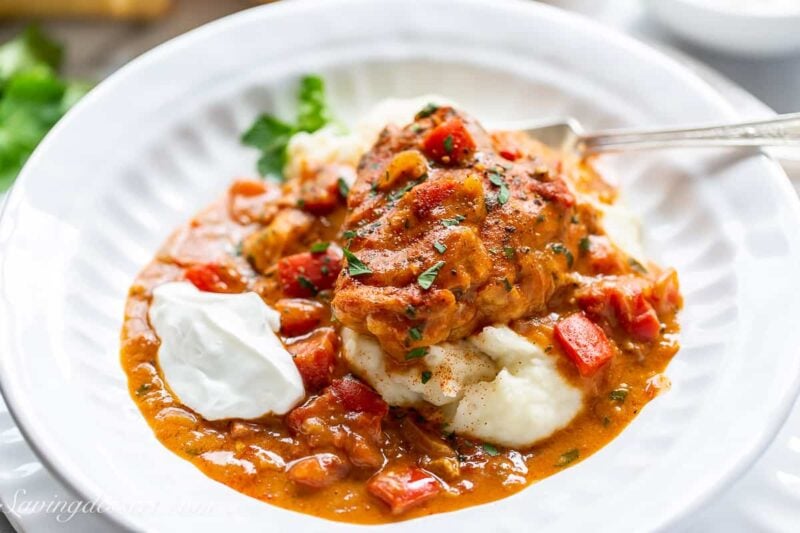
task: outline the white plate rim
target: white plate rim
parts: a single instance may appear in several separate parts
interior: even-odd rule
[[[143,54],[103,81],[72,109],[53,129],[36,149],[29,161],[37,161],[44,157],[53,141],[84,109],[92,105],[99,96],[113,90],[131,74],[151,63],[157,63],[161,56],[177,52],[210,35],[236,26],[239,22],[260,14],[287,12],[299,16],[321,5],[330,4],[329,0],[295,0],[255,7],[211,22],[168,41]],[[647,44],[588,19],[545,5],[518,0],[460,0],[454,4],[461,3],[489,7],[500,3],[509,8],[539,10],[547,11],[549,16],[569,20],[578,30],[582,27],[604,37],[625,49],[644,55],[716,103],[719,111],[733,118],[737,117],[734,108],[705,81],[673,59]],[[688,515],[739,478],[769,444],[788,416],[794,400],[800,391],[800,375],[796,375],[791,385],[782,394],[779,411],[769,424],[763,425],[756,438],[751,439],[748,446],[742,446],[733,466],[706,487],[702,495],[685,504],[681,512],[672,516],[660,526],[665,528],[680,522]],[[16,386],[6,370],[7,357],[0,355],[0,391],[5,399],[12,417],[25,438],[41,461],[65,486],[92,501],[101,496],[85,488],[80,482],[81,476],[59,463],[57,449],[43,438],[42,428],[36,421],[24,418],[25,406],[15,394]],[[22,171],[0,212],[0,247],[8,238],[10,226],[14,224],[12,217],[21,200],[21,185],[27,181],[29,164]],[[762,159],[787,200],[791,214],[800,225],[800,202],[781,166],[764,152],[760,152]],[[127,515],[113,513],[105,515],[115,524],[128,529],[135,529],[135,524]],[[4,286],[0,286],[0,317],[8,316],[9,311]],[[341,3],[353,4],[363,3],[363,0],[337,0]],[[0,332],[8,329],[7,321],[0,318]],[[412,0],[414,4],[423,5],[423,0]]]

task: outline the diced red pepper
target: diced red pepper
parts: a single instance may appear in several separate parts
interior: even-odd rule
[[[336,350],[338,343],[338,337],[332,328],[327,327],[318,329],[306,338],[290,344],[287,347],[288,351],[294,355],[294,361],[302,378],[307,390],[317,390],[329,384],[331,379],[336,360]]]
[[[682,306],[682,298],[679,291],[679,282],[677,272],[673,269],[669,269],[662,274],[654,284],[651,299],[654,307],[660,315],[672,313]]]
[[[355,378],[345,377],[346,378],[333,380],[331,384],[331,390],[335,398],[347,409],[352,411],[369,413],[383,417],[388,413],[388,405],[374,390]]]
[[[306,334],[311,331],[319,325],[323,319],[326,313],[325,306],[318,302],[313,300],[300,298],[287,298],[279,300],[274,304],[274,308],[280,313],[280,317],[281,333],[288,337],[294,337]]]
[[[413,191],[413,208],[415,215],[419,218],[423,218],[430,214],[434,209],[442,204],[447,198],[452,196],[456,190],[456,182],[449,180],[440,179],[435,181],[427,181],[417,186]]]
[[[328,486],[345,477],[349,471],[350,467],[349,463],[337,455],[332,453],[319,453],[296,460],[289,465],[286,472],[289,479],[297,483],[313,488],[322,488]]]
[[[326,251],[322,253],[305,252],[285,257],[280,260],[277,267],[279,280],[284,294],[290,297],[314,297],[318,291],[332,288],[342,267],[342,252],[336,245],[330,245]]]
[[[438,495],[442,490],[440,482],[431,474],[415,466],[398,469],[385,470],[378,473],[367,482],[367,491],[381,500],[389,506],[393,514],[399,515],[416,506],[420,505]]]
[[[233,182],[229,189],[230,196],[242,196],[251,197],[263,194],[267,191],[267,186],[263,180],[259,180],[245,178],[239,179]]]
[[[621,291],[616,291],[611,293],[611,301],[618,320],[623,329],[637,340],[648,342],[657,339],[661,326],[656,311],[641,292],[626,294]]]
[[[475,142],[461,118],[454,117],[445,121],[434,128],[428,133],[423,141],[423,149],[428,157],[441,163],[457,165],[469,160],[472,156],[476,148]]]
[[[590,376],[595,373],[613,357],[613,349],[610,342],[601,328],[591,321],[582,312],[578,312],[558,322],[554,328],[555,336],[565,353],[575,364],[581,376]]]
[[[245,283],[241,276],[235,268],[231,266],[226,266],[219,263],[204,263],[190,266],[184,273],[186,279],[192,283],[201,291],[223,293],[234,293],[241,292],[245,287]]]
[[[617,278],[614,282],[589,287],[578,292],[577,299],[578,303],[592,318],[600,318],[608,320],[612,325],[616,324],[636,340],[648,342],[655,340],[659,336],[661,326],[657,313],[648,298],[653,296],[653,282],[647,279],[630,276],[624,276]],[[676,291],[670,298],[681,298]]]

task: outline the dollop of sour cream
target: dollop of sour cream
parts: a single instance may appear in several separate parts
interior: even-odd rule
[[[208,420],[235,418],[252,419],[269,413],[285,414],[302,400],[305,394],[302,379],[292,359],[275,333],[279,328],[279,314],[267,305],[256,293],[226,294],[203,292],[186,282],[171,282],[155,287],[148,317],[161,341],[158,353],[159,363],[166,381],[181,403],[195,411]]]

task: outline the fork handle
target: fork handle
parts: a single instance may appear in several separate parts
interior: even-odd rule
[[[578,142],[579,149],[585,153],[684,147],[800,146],[800,113],[780,115],[769,120],[725,125],[691,128],[648,130],[623,130],[599,132],[581,136]]]

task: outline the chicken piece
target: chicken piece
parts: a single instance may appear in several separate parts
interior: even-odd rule
[[[363,157],[348,199],[349,210],[343,233],[349,244],[348,267],[338,277],[332,306],[337,319],[354,330],[374,335],[389,354],[400,362],[420,352],[415,349],[465,337],[483,325],[506,322],[542,310],[573,267],[585,226],[575,221],[575,199],[555,167],[534,155],[514,152],[513,161],[501,156],[491,137],[473,119],[446,106],[431,113],[421,112],[414,123],[402,129],[390,126],[382,132],[374,148]]]

